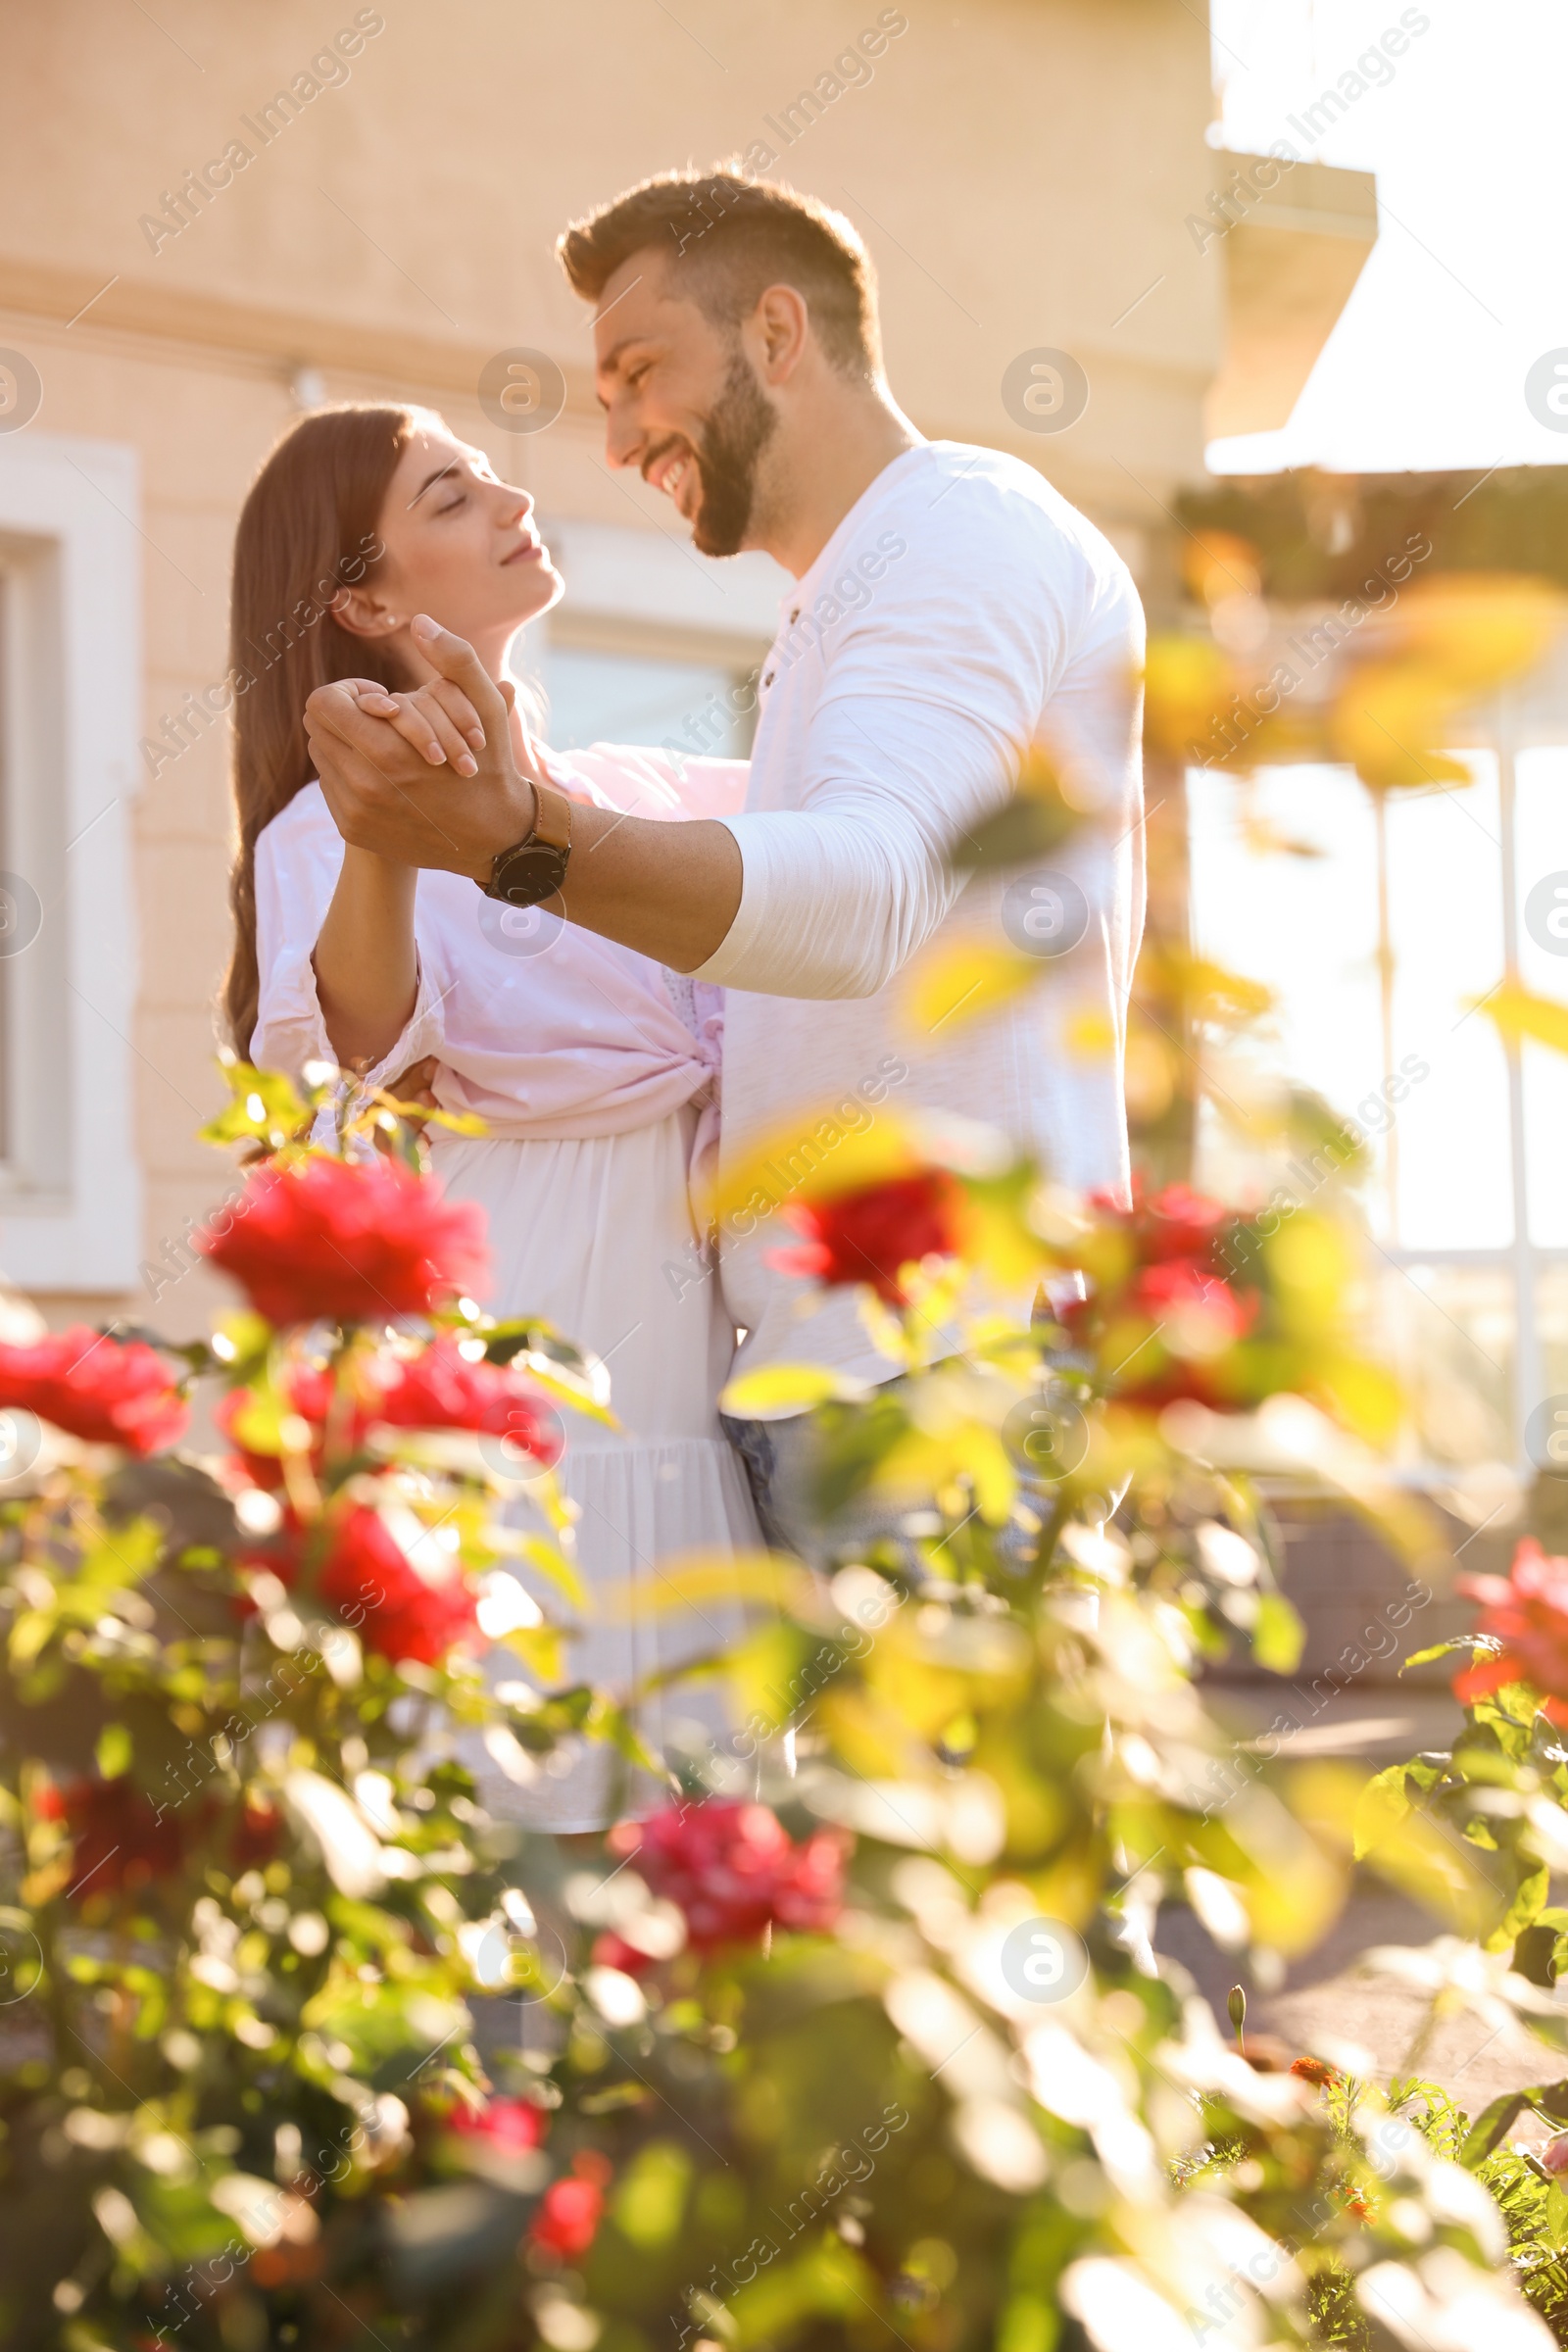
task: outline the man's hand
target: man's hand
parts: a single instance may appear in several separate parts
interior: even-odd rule
[[[350,681],[316,689],[305,706],[306,732],[322,791],[345,842],[409,865],[455,871],[486,883],[495,857],[528,835],[535,814],[532,783],[515,759],[507,700],[466,643],[421,615],[412,625],[421,653],[439,674],[423,701],[466,722],[454,729],[437,713],[427,729],[393,723],[401,704]],[[450,733],[454,756],[477,770],[466,780],[455,776],[444,743]],[[480,730],[483,743],[468,751]]]

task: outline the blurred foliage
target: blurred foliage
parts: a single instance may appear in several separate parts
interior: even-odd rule
[[[475,1370],[470,1424],[499,1381],[530,1384],[554,1362],[466,1310],[277,1331],[242,1313],[170,1374],[222,1381],[241,1453],[217,1463],[124,1456],[57,1436],[0,1507],[7,1661],[0,1687],[0,1929],[12,1996],[0,2016],[0,2296],[18,2352],[205,2352],[695,2349],[1136,2352],[1197,2340],[1381,2346],[1387,2308],[1425,2320],[1461,2298],[1476,2329],[1542,2344],[1507,2259],[1553,2312],[1557,2213],[1497,2121],[1420,2128],[1330,2048],[1302,2059],[1222,2032],[1187,1978],[1151,1941],[1163,1903],[1189,1904],[1249,1980],[1318,1940],[1346,1898],[1359,1809],[1367,1866],[1420,1891],[1531,2024],[1553,2004],[1501,1964],[1553,1915],[1530,1902],[1531,1839],[1494,1801],[1512,1791],[1562,1825],[1556,1759],[1503,1723],[1467,1745],[1448,1847],[1345,1770],[1238,1751],[1205,1711],[1193,1672],[1242,1642],[1261,1668],[1291,1671],[1299,1645],[1253,1479],[1281,1463],[1335,1482],[1407,1552],[1431,1539],[1366,1446],[1387,1418],[1378,1376],[1349,1347],[1346,1238],[1319,1216],[1268,1226],[1178,1190],[1121,1210],[1067,1201],[996,1139],[885,1121],[846,1141],[798,1204],[832,1281],[853,1236],[869,1331],[905,1378],[869,1396],[820,1367],[778,1367],[726,1399],[740,1413],[808,1405],[802,1558],[660,1564],[671,1607],[721,1590],[768,1602],[728,1663],[737,1732],[659,1761],[671,1800],[650,1827],[564,1844],[508,1822],[479,1755],[524,1782],[564,1737],[599,1734],[641,1755],[630,1711],[564,1678],[542,1621],[499,1618],[527,1677],[497,1680],[462,1642],[429,1664],[357,1637],[304,1554],[278,1574],[279,1520],[366,1504],[458,1531],[453,1572],[493,1611],[508,1529],[471,1429],[386,1426],[374,1405],[454,1343]],[[985,1303],[997,1279],[1040,1296],[1022,1327]],[[1486,1877],[1505,1847],[1518,1890]]]
[[[1447,472],[1339,476],[1308,467],[1260,477],[1235,476],[1179,494],[1176,513],[1184,528],[1200,533],[1226,533],[1247,544],[1264,594],[1285,605],[1343,602],[1414,532],[1431,542],[1434,564],[1446,572],[1527,573],[1568,588],[1568,466],[1533,466],[1497,468],[1487,474]]]
[[[1415,572],[1432,555],[1431,543],[1415,535],[1391,557],[1385,570],[1336,604],[1280,611],[1262,593],[1253,550],[1226,534],[1199,534],[1188,546],[1185,570],[1207,630],[1155,636],[1150,644],[1146,676],[1146,735],[1152,750],[1195,766],[1246,774],[1262,765],[1303,760],[1348,763],[1373,791],[1469,782],[1471,770],[1450,752],[1460,718],[1490,692],[1532,669],[1554,640],[1568,612],[1568,596],[1548,581],[1526,575]]]

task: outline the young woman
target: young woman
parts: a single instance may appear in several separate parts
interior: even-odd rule
[[[531,522],[532,504],[429,412],[383,405],[317,411],[294,423],[265,462],[241,513],[233,565],[232,649],[239,852],[230,892],[236,936],[225,1003],[234,1048],[256,1063],[297,1074],[314,1059],[355,1068],[373,1084],[427,1082],[438,1105],[482,1116],[484,1141],[429,1130],[433,1166],[449,1193],[485,1205],[494,1266],[491,1311],[544,1318],[607,1364],[618,1433],[571,1415],[562,1479],[577,1510],[576,1554],[590,1588],[635,1594],[631,1607],[590,1625],[573,1657],[583,1678],[620,1688],[731,1637],[733,1612],[671,1613],[657,1563],[679,1551],[749,1548],[760,1543],[744,1477],[717,1425],[714,1403],[735,1345],[690,1200],[691,1165],[716,1126],[717,996],[541,909],[509,909],[458,874],[414,871],[343,844],[313,777],[301,713],[316,686],[346,677],[407,694],[434,679],[409,628],[424,612],[471,642],[499,683],[517,630],[557,602],[564,587]],[[713,814],[740,802],[745,770],[732,762],[686,761],[682,778],[661,754],[602,750],[565,759],[531,748],[563,790],[643,814]],[[525,1792],[527,1819],[561,1832],[600,1828],[616,1807],[616,1775],[607,1750],[594,1746],[558,1783]],[[475,772],[467,747],[436,709],[427,749],[461,775]],[[673,1716],[702,1715],[679,1691],[641,1719],[656,1747]]]

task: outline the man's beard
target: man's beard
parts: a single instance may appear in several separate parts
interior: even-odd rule
[[[776,427],[777,417],[744,357],[738,354],[731,363],[722,393],[705,426],[696,457],[702,498],[694,526],[694,543],[700,552],[713,557],[734,555],[744,547],[753,516],[761,455]]]

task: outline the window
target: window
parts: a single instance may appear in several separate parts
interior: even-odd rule
[[[136,463],[127,448],[28,432],[0,437],[0,1267],[14,1281],[35,1291],[116,1291],[133,1284],[140,1240],[140,1186],[133,1155],[128,1044],[134,1002],[129,807],[135,786],[140,669]]]
[[[749,755],[756,711],[756,674],[775,632],[789,575],[763,556],[752,554],[715,563],[666,533],[569,520],[543,524],[544,535],[566,581],[566,597],[542,631],[524,641],[523,652],[548,705],[547,738],[564,751],[598,740],[671,747],[692,755],[743,759]]]
[[[725,665],[555,643],[545,656],[540,678],[548,703],[547,734],[552,744],[566,751],[598,741],[655,745],[675,744],[698,756],[743,759],[749,755],[756,704],[754,674]]]
[[[1348,769],[1305,765],[1262,770],[1249,785],[1204,771],[1189,775],[1194,933],[1201,950],[1276,991],[1276,1011],[1228,1083],[1246,1088],[1249,1058],[1315,1091],[1364,1133],[1374,1165],[1363,1192],[1373,1277],[1368,1312],[1378,1349],[1397,1369],[1413,1407],[1407,1447],[1411,1469],[1510,1461],[1525,1469],[1562,1466],[1544,1450],[1568,1402],[1568,1059],[1542,1046],[1506,1047],[1479,1006],[1508,975],[1539,996],[1568,1004],[1568,944],[1550,927],[1554,876],[1568,905],[1568,856],[1560,818],[1568,776],[1568,676],[1533,682],[1529,708],[1503,703],[1461,757],[1472,771],[1470,785],[1391,792],[1381,831],[1373,799]],[[1268,1181],[1233,1126],[1204,1106],[1199,1178],[1220,1192]],[[1311,1187],[1310,1169],[1285,1177],[1297,1199]]]

